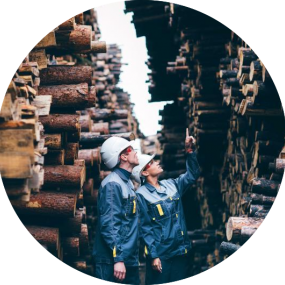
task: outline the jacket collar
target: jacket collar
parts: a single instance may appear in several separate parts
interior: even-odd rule
[[[118,167],[114,169],[114,172],[119,175],[119,176],[123,181],[128,182],[130,178],[131,174],[131,173],[124,169]]]
[[[154,186],[146,182],[144,185],[150,192],[154,192],[155,191],[160,194],[166,194],[166,188],[159,182],[158,182],[160,186],[160,189],[155,188]]]

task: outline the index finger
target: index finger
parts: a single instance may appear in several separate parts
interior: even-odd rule
[[[186,137],[189,137],[189,131],[187,127],[186,130]]]

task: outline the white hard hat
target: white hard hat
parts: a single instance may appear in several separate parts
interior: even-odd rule
[[[141,154],[139,156],[138,154],[139,164],[139,165],[133,168],[132,174],[131,176],[136,182],[141,183],[140,177],[141,179],[141,173],[142,171],[145,167],[155,156],[155,154],[151,155]]]
[[[109,138],[103,143],[100,151],[104,164],[110,169],[112,169],[118,164],[119,160],[119,156],[122,151],[128,147],[131,146],[133,147],[134,143],[134,141],[129,141],[123,138],[114,136]]]

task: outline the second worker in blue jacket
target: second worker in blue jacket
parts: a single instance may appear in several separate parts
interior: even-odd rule
[[[133,169],[133,177],[136,181],[145,180],[143,184],[136,192],[138,200],[140,212],[140,228],[143,239],[146,245],[145,252],[147,256],[146,269],[146,284],[159,284],[177,281],[187,277],[187,254],[191,247],[190,241],[187,235],[187,231],[183,209],[181,198],[184,194],[198,178],[200,174],[200,170],[195,151],[193,151],[195,140],[191,135],[190,137],[187,128],[186,132],[185,149],[187,154],[186,173],[181,175],[175,179],[170,179],[159,181],[158,177],[163,171],[158,162],[153,161],[154,156],[144,155],[139,156],[139,160],[140,164]]]

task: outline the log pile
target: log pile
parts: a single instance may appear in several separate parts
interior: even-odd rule
[[[174,100],[161,111],[163,128],[159,135],[162,148],[161,160],[166,171],[164,176],[159,178],[176,177],[185,171],[183,149],[185,134],[185,127],[189,127],[191,133],[197,140],[198,158],[202,172],[197,182],[195,194],[187,193],[183,200],[188,229],[219,230],[228,236],[226,229],[228,219],[264,219],[276,197],[283,174],[284,162],[283,156],[285,127],[284,116],[279,96],[272,80],[263,63],[246,43],[226,27],[209,17],[194,10],[173,4],[137,1],[126,2],[126,12],[134,12],[133,21],[138,37],[145,35],[149,58],[146,64],[151,70],[149,77],[151,101],[163,101]],[[225,244],[216,246],[221,260],[237,249],[243,243],[235,245]],[[250,223],[243,230],[242,241],[252,235],[257,226],[252,227]],[[205,269],[202,265],[194,262],[195,275]]]
[[[0,113],[0,171],[5,189],[10,200],[16,202],[21,202],[25,203],[30,201],[31,195],[39,191],[44,181],[44,171],[43,167],[44,161],[44,157],[47,153],[44,136],[42,136],[43,126],[41,122],[41,117],[49,114],[52,99],[50,95],[45,97],[39,96],[38,92],[39,76],[39,67],[37,62],[31,62],[26,58],[17,71],[9,85],[4,98]]]
[[[121,71],[121,52],[117,45],[110,45],[106,54],[106,44],[98,41],[100,34],[96,12],[92,9],[72,18],[47,35],[29,54],[16,73],[7,91],[0,115],[1,147],[1,173],[7,193],[16,212],[32,236],[52,254],[67,264],[82,272],[93,275],[94,271],[91,255],[96,225],[98,190],[101,182],[109,173],[101,163],[100,148],[103,142],[111,136],[116,135],[132,140],[141,135],[136,118],[132,114],[132,105],[128,94],[117,86]]]

